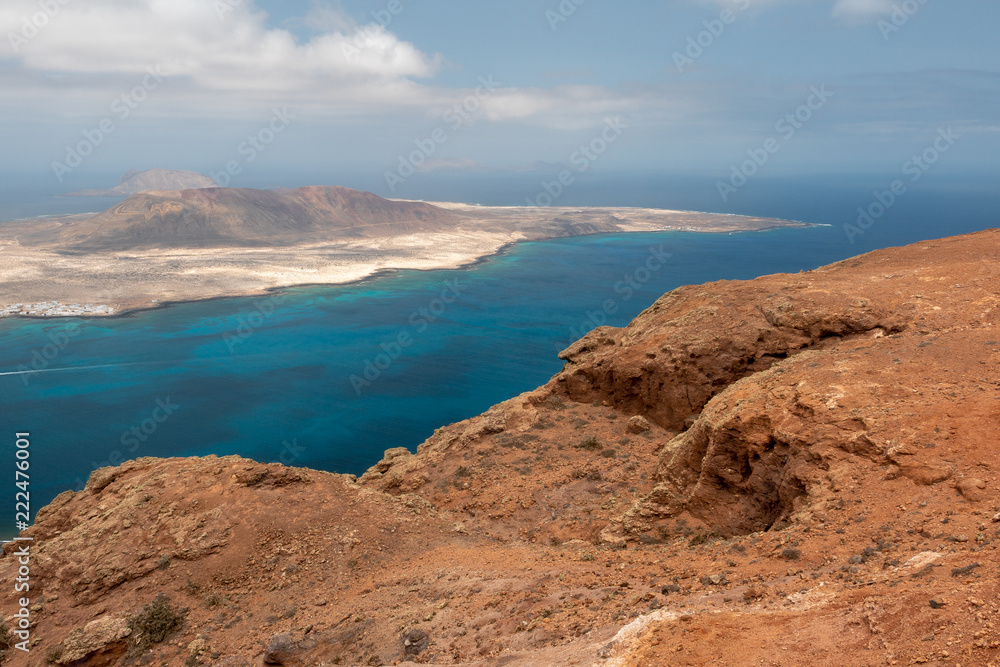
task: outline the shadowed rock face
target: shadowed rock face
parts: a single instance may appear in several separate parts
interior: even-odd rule
[[[384,237],[451,229],[462,219],[461,215],[425,203],[389,201],[371,193],[330,186],[268,191],[251,189],[221,188],[146,192],[134,195],[93,218],[66,228],[58,236],[65,247],[80,251],[105,251],[162,247],[248,246],[298,243],[346,238]]]
[[[566,665],[613,664],[635,667],[653,664],[802,665],[944,664],[944,654],[978,666],[1000,662],[1000,492],[1000,262],[1000,231],[986,232],[878,252],[805,273],[681,288],[663,297],[624,329],[599,328],[565,351],[566,367],[545,386],[437,431],[414,453],[395,447],[360,479],[256,463],[237,458],[143,459],[95,472],[84,492],[62,494],[26,533],[36,538],[38,650],[59,649],[84,665],[117,664],[131,644],[129,617],[163,592],[186,611],[184,628],[152,648],[151,664],[379,664]],[[0,577],[15,577],[14,545],[5,545]]]

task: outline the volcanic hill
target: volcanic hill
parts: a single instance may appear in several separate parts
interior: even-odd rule
[[[395,448],[361,478],[226,457],[141,459],[94,472],[85,490],[61,494],[22,535],[34,538],[30,593],[35,643],[29,656],[8,651],[18,665],[390,665],[727,665],[740,666],[999,665],[1000,661],[1000,267],[1000,230],[873,252],[809,272],[683,287],[662,297],[624,329],[598,328],[563,352],[566,367],[545,386],[499,404],[480,416],[439,429],[415,453]],[[0,561],[0,577],[12,583],[19,566],[11,543]],[[14,597],[4,596],[4,613],[14,612]]]
[[[59,234],[60,242],[75,250],[100,251],[155,247],[251,246],[292,244],[346,237],[360,238],[445,230],[454,227],[462,215],[425,203],[387,200],[371,193],[333,186],[317,186],[294,189],[260,190],[232,188],[213,188],[176,191],[152,191],[134,195],[105,211],[84,221],[65,227]]]
[[[181,190],[201,188],[214,188],[219,186],[211,177],[192,171],[161,169],[157,168],[138,172],[130,170],[121,177],[119,185],[109,189],[99,190],[85,190],[72,193],[67,196],[78,197],[85,197],[92,196],[107,197],[126,196],[146,191],[159,190]]]

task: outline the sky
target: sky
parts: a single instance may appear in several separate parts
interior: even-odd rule
[[[301,179],[333,184],[347,176],[363,174],[379,194],[397,194],[413,172],[503,173],[537,169],[698,173],[736,184],[739,170],[784,174],[900,173],[914,157],[937,154],[934,169],[953,174],[997,174],[1000,148],[1000,3],[991,0],[676,0],[613,2],[589,0],[4,0],[0,11],[0,174],[36,179],[68,192],[131,169],[159,167],[200,171],[236,186]]]

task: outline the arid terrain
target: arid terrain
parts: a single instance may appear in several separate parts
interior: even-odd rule
[[[387,200],[372,194],[336,187],[311,187],[270,191],[227,188],[142,192],[101,213],[11,222],[0,225],[0,314],[41,316],[112,315],[174,302],[228,296],[255,295],[293,285],[345,283],[361,279],[383,270],[452,268],[472,263],[515,242],[605,232],[681,230],[725,233],[804,225],[793,221],[714,214],[627,208],[560,208],[494,207]]]
[[[239,458],[143,459],[96,471],[83,492],[65,492],[37,515],[31,564],[32,652],[6,651],[12,665],[214,665],[590,665],[625,667],[704,665],[759,666],[1000,665],[1000,261],[1000,231],[991,231],[875,252],[810,272],[684,287],[665,295],[624,329],[598,328],[561,354],[567,365],[547,384],[467,421],[442,427],[416,451],[393,449],[361,478],[259,463]],[[18,565],[9,543],[0,562],[0,578],[13,582]],[[15,603],[8,594],[2,608],[10,626]]]

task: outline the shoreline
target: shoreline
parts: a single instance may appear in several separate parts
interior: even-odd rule
[[[288,284],[241,292],[163,301],[149,306],[125,306],[111,314],[103,315],[89,313],[54,315],[11,314],[0,316],[0,320],[29,320],[50,321],[65,320],[102,321],[112,319],[123,319],[180,305],[230,299],[250,299],[260,297],[269,297],[292,289],[327,288],[360,285],[370,281],[407,271],[422,272],[464,270],[471,270],[478,266],[505,255],[521,244],[542,242],[562,239],[633,234],[664,234],[668,233],[689,234],[693,233],[722,234],[761,233],[785,229],[805,229],[824,226],[791,220],[802,226],[788,226],[776,225],[759,229],[715,232],[671,229],[603,232],[539,239],[523,239],[505,243],[492,252],[478,256],[466,262],[429,268],[391,267],[378,268],[363,277],[337,282],[312,282]]]
[[[371,273],[360,278],[335,282],[299,283],[270,287],[252,291],[164,301],[151,306],[124,307],[118,312],[107,315],[97,315],[89,314],[52,316],[15,314],[0,317],[0,322],[6,319],[55,321],[68,319],[104,321],[114,319],[123,319],[180,305],[230,299],[248,299],[271,296],[287,290],[298,289],[343,287],[363,284],[376,279],[393,275],[403,271],[425,272],[457,270],[470,270],[476,266],[503,255],[518,244],[534,242],[538,240],[526,240],[506,243],[494,253],[483,255],[463,264],[430,268],[378,268]],[[593,236],[598,234],[580,236]]]
[[[555,208],[544,212],[558,221],[556,225],[491,217],[445,232],[423,232],[365,239],[342,239],[276,247],[185,247],[71,255],[54,248],[25,246],[14,239],[0,239],[0,257],[11,251],[9,268],[0,275],[0,285],[6,283],[9,293],[0,295],[0,320],[98,320],[122,318],[186,303],[226,299],[266,297],[292,289],[349,286],[405,271],[464,270],[505,255],[517,244],[578,237],[642,233],[691,233],[726,234],[816,227],[813,223],[746,216],[633,208],[638,217],[614,218],[626,209],[618,207],[583,209]],[[489,210],[471,204],[449,203],[450,208]],[[60,224],[57,217],[37,219],[41,225]],[[505,211],[520,212],[524,207],[507,207]],[[610,216],[594,224],[594,215]],[[24,306],[37,306],[30,315]]]

